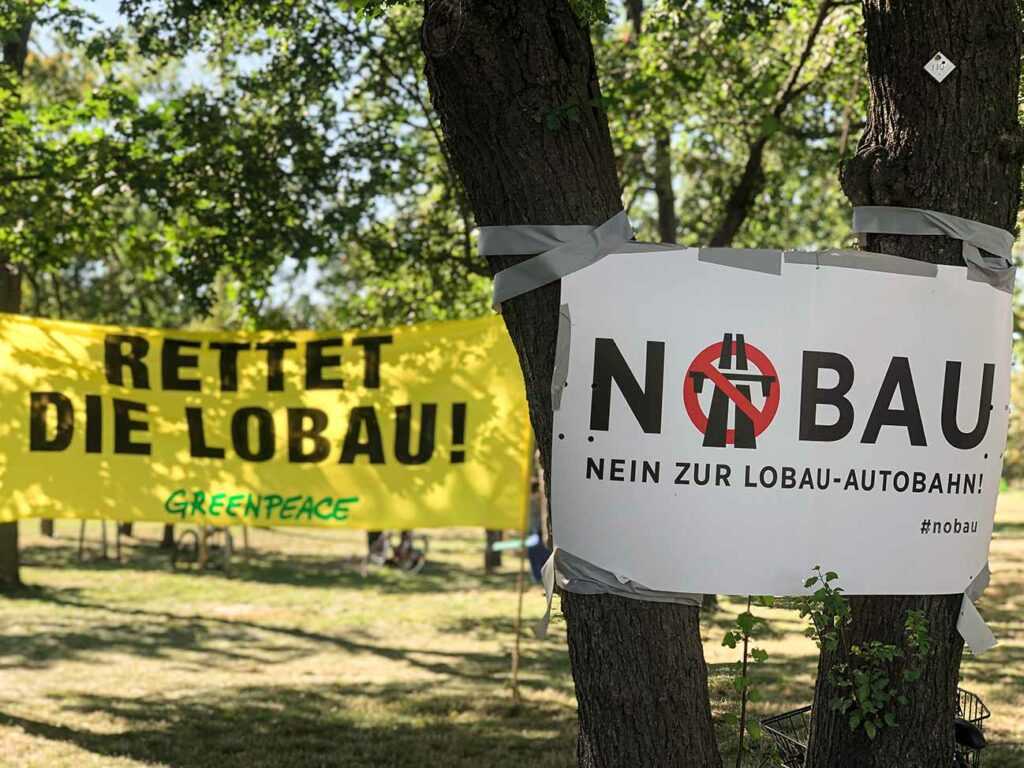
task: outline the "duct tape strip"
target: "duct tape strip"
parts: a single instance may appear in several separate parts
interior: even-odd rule
[[[498,272],[494,279],[493,306],[499,312],[502,302],[558,280],[590,265],[612,252],[671,249],[661,244],[640,244],[632,242],[633,232],[625,211],[621,211],[599,226],[577,225],[533,225],[487,226],[479,227],[479,251],[482,256],[519,255],[533,255],[534,257]]]
[[[853,229],[856,234],[876,234],[945,236],[962,241],[962,256],[968,268],[968,278],[986,283],[1000,290],[1013,293],[1015,269],[1012,260],[1012,248],[1014,241],[1012,233],[1000,228],[952,215],[923,209],[882,206],[854,207]],[[982,250],[993,256],[984,256]]]
[[[612,573],[561,549],[556,547],[542,569],[542,581],[545,591],[547,605],[545,614],[534,627],[536,637],[543,639],[546,635],[550,619],[554,590],[556,585],[563,590],[583,595],[611,594],[631,599],[700,607],[702,602],[702,594],[681,593],[652,590],[627,578]]]
[[[997,642],[991,630],[986,624],[974,604],[974,600],[978,599],[989,583],[990,577],[990,571],[987,563],[982,570],[966,589],[963,595],[957,625],[957,629],[967,644],[975,655],[980,655],[996,646]]]

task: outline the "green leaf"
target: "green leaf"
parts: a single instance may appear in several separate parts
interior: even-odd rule
[[[745,612],[738,615],[736,623],[745,635],[749,636],[752,632],[757,621],[755,617],[750,612]]]

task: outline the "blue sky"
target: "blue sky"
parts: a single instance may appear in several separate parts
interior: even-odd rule
[[[83,3],[85,7],[100,17],[105,22],[109,24],[115,23],[119,19],[118,8],[119,3],[118,0],[94,0],[91,2]]]

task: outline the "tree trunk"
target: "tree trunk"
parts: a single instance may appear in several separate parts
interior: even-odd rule
[[[0,586],[16,586],[21,584],[18,544],[18,523],[0,523]],[[21,295],[20,275],[15,266],[10,263],[8,255],[0,251],[0,312],[20,312]],[[16,77],[20,77],[23,72],[31,23],[25,19],[11,36],[5,35],[5,42],[3,48],[3,66],[13,70]]]
[[[162,549],[171,549],[175,546],[174,529],[174,524],[164,524],[163,531],[160,547]]]
[[[454,163],[462,176],[478,225],[543,224],[600,224],[623,208],[588,30],[578,23],[566,0],[427,0],[422,38],[428,83]],[[569,650],[579,707],[578,763],[588,768],[634,766],[721,767],[712,729],[705,662],[699,637],[699,608],[638,602],[612,596],[584,596],[566,592],[560,595],[568,626]],[[502,313],[521,362],[534,430],[550,492],[552,409],[550,395],[560,294],[556,283],[504,303]],[[574,119],[552,121],[548,116],[563,114],[568,106],[575,107]],[[522,258],[491,258],[494,271]]]
[[[55,534],[54,519],[40,519],[40,534],[48,538],[53,538]]]
[[[890,205],[931,209],[1014,230],[1019,202],[1023,141],[1017,113],[1021,47],[1017,0],[864,0],[871,99],[869,121],[858,151],[842,170],[843,189],[855,205]],[[852,733],[845,718],[832,713],[829,704],[836,694],[828,682],[828,671],[846,658],[844,651],[821,654],[807,768],[933,768],[952,764],[954,703],[963,643],[955,628],[961,596],[852,597],[851,643],[876,640],[901,646],[907,610],[925,610],[933,649],[925,664],[924,677],[906,690],[910,703],[897,713],[898,727],[884,729],[870,742],[861,730]],[[960,243],[945,237],[869,236],[867,249],[940,264],[962,265]],[[958,66],[942,84],[935,82],[922,68],[940,50]]]
[[[486,529],[485,535],[484,570],[489,574],[502,567],[502,554],[501,550],[495,551],[491,548],[493,544],[502,541],[503,537],[503,530],[498,530]],[[524,537],[527,532],[523,532]]]
[[[21,585],[18,539],[18,522],[0,524],[0,588]],[[0,311],[9,312],[17,312],[20,307],[20,277],[14,266],[0,256]]]
[[[744,170],[726,202],[724,218],[709,240],[709,245],[713,247],[726,247],[731,245],[754,205],[758,194],[762,191],[765,179],[764,170],[764,153],[769,137],[761,136],[751,143]]]
[[[671,135],[667,129],[659,130],[655,138],[654,183],[655,192],[658,203],[658,221],[659,241],[666,243],[675,243],[677,236],[677,218],[675,208],[675,197],[672,181]]]

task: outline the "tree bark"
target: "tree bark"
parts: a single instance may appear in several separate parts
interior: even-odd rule
[[[428,83],[454,163],[462,176],[478,225],[543,224],[600,224],[623,208],[606,118],[600,107],[598,80],[588,30],[580,26],[566,0],[426,0],[422,38]],[[720,767],[721,763],[713,734],[697,608],[638,602],[612,596],[584,596],[566,592],[560,595],[568,626],[569,650],[579,707],[578,764],[586,767],[659,766]],[[502,313],[522,365],[533,426],[550,492],[552,413],[550,394],[560,293],[556,283],[504,303]],[[546,116],[574,106],[576,115],[552,128]],[[522,258],[491,258],[491,268],[496,271]]]
[[[660,242],[669,243],[676,243],[678,225],[675,208],[676,200],[672,183],[671,135],[668,129],[661,129],[656,133],[654,146],[655,150],[654,171],[654,187],[658,205],[658,229]]]
[[[486,574],[490,574],[502,567],[502,552],[492,550],[492,545],[503,540],[503,530],[485,529],[485,536],[484,567]],[[523,534],[525,537],[526,533],[524,530]]]
[[[21,584],[18,542],[18,522],[0,524],[0,586],[17,586]],[[16,267],[10,262],[8,254],[0,252],[0,312],[20,312],[21,294],[20,275]],[[3,67],[13,70],[15,77],[20,77],[24,68],[31,25],[30,21],[25,20],[3,46]]]
[[[840,172],[844,190],[854,205],[887,205],[933,209],[1013,230],[1019,205],[1023,140],[1017,114],[1021,47],[1019,11],[1016,0],[864,0],[871,102],[868,124],[856,154]],[[955,628],[961,596],[852,597],[851,643],[877,640],[902,646],[904,624],[908,610],[925,610],[933,648],[921,679],[906,690],[910,703],[897,713],[898,727],[883,729],[873,742],[860,730],[852,733],[845,719],[829,710],[835,693],[828,681],[828,671],[846,658],[845,650],[821,654],[807,768],[933,768],[952,764],[954,703],[963,643]],[[867,249],[940,264],[962,265],[960,242],[945,238],[872,235],[867,239]],[[941,84],[934,81],[922,68],[938,50],[951,58],[958,68]]]
[[[0,588],[21,585],[18,534],[18,522],[0,523]],[[17,312],[20,307],[20,276],[14,266],[0,256],[0,311],[9,312]]]

